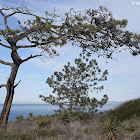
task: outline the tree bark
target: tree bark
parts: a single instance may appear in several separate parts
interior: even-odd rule
[[[15,80],[19,66],[14,63],[11,70],[11,73],[6,85],[7,93],[4,104],[3,109],[1,113],[0,122],[0,131],[5,131],[7,125],[8,119],[8,118],[10,111],[13,99],[15,86],[14,85]]]
[[[0,131],[5,131],[7,124],[10,111],[13,99],[14,94],[14,90],[16,86],[14,86],[15,80],[19,67],[22,62],[22,61],[18,54],[16,48],[15,50],[16,46],[13,46],[12,48],[11,57],[13,61],[13,63],[11,63],[11,72],[6,84],[7,93],[4,104],[3,109],[1,113],[0,120]]]
[[[1,86],[6,87],[7,91],[7,93],[4,104],[3,109],[1,113],[0,120],[0,131],[5,131],[7,124],[10,111],[13,99],[14,94],[14,90],[19,83],[20,81],[15,85],[15,81],[18,70],[20,65],[25,62],[29,60],[30,59],[40,56],[42,55],[36,55],[25,58],[27,59],[22,60],[18,54],[17,49],[18,47],[15,46],[17,44],[13,42],[11,44],[9,43],[10,44],[12,49],[11,56],[11,57],[13,61],[13,63],[5,62],[1,60],[0,61],[3,64],[12,66],[11,67],[11,71],[10,76],[7,81],[6,85],[0,85]],[[13,45],[14,43],[15,45]]]

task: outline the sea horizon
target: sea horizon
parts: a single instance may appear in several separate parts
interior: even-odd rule
[[[36,117],[40,115],[44,116],[47,115],[51,115],[55,113],[54,110],[60,109],[59,108],[59,106],[58,105],[44,104],[12,104],[9,117],[8,121],[14,121],[16,120],[16,116],[22,115],[24,119],[28,118],[29,113],[34,113],[32,114]],[[113,109],[114,108],[121,104],[121,102],[109,102],[106,104],[101,108],[98,108],[98,112],[102,112]],[[0,104],[0,111],[2,111],[3,105],[4,104]]]
[[[40,105],[38,104],[42,105],[43,104],[43,105],[47,104],[48,106],[49,103],[12,103],[12,105],[21,105],[19,104],[24,105],[28,104],[27,105],[29,104],[33,104],[33,105],[37,104]],[[105,104],[117,104],[124,103],[122,101],[109,101]],[[0,105],[3,105],[1,102]]]

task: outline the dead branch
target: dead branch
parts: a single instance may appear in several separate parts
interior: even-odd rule
[[[1,14],[4,18],[4,24],[7,30],[10,30],[9,26],[7,24],[7,18],[2,11],[1,9],[0,12]]]
[[[29,60],[30,59],[41,56],[43,55],[36,55],[32,56],[31,54],[31,56],[23,60],[22,59],[22,63]]]
[[[1,84],[0,87],[0,88],[5,87],[7,86],[5,84]]]
[[[33,48],[37,46],[35,45],[26,45],[22,46],[17,46],[17,48]]]
[[[10,65],[11,67],[13,63],[2,61],[4,60],[0,60],[0,63],[6,65]]]
[[[6,48],[12,48],[9,46],[5,45],[1,43],[0,44],[0,45]]]
[[[21,80],[13,87],[16,88],[18,86],[21,81]]]

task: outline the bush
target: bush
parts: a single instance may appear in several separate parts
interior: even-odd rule
[[[20,116],[16,116],[16,120],[19,121],[23,121],[24,120],[22,115],[18,115]]]
[[[78,112],[73,115],[76,116],[77,120],[81,120],[85,121],[89,119],[91,119],[91,115],[88,113],[80,112]]]
[[[70,114],[66,112],[58,112],[60,113],[56,113],[56,117],[58,117],[58,119],[62,121],[63,124],[66,124],[70,122],[71,114]]]
[[[50,124],[51,123],[51,119],[50,121],[49,117],[41,116],[41,115],[37,117],[37,122],[40,128],[41,127],[45,127],[45,126]]]
[[[114,117],[116,117],[119,121],[123,122],[122,121],[130,119],[135,116],[138,117],[140,117],[140,98],[132,100],[126,102],[115,109],[108,112],[108,115]]]

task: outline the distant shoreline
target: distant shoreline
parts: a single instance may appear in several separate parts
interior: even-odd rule
[[[50,105],[52,104],[44,103],[14,103],[11,105]],[[125,102],[114,101],[110,101],[106,103],[106,105],[117,104],[121,104]],[[1,103],[0,103],[0,105],[5,105]]]

